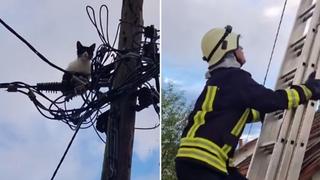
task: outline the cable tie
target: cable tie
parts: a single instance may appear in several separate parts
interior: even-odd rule
[[[36,95],[31,91],[28,92],[28,97],[29,97],[31,101],[35,101],[36,99]]]
[[[18,89],[16,85],[12,84],[9,84],[7,88],[7,91],[10,92],[17,92],[17,88]]]

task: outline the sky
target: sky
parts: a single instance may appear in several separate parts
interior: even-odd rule
[[[207,69],[206,62],[202,60],[202,56],[200,43],[203,35],[212,28],[219,27],[223,28],[227,25],[232,25],[235,33],[241,34],[240,44],[244,49],[247,63],[242,68],[252,74],[253,79],[262,85],[265,74],[281,13],[284,1],[274,0],[196,0],[186,0],[180,1],[162,0],[162,79],[163,83],[173,82],[178,89],[183,91],[189,102],[194,102],[201,91],[205,83],[205,73]],[[270,88],[274,88],[284,54],[287,46],[288,40],[300,0],[290,0],[287,5],[282,24],[277,44],[266,83],[266,87]],[[261,123],[256,123],[248,134],[250,126],[247,126],[243,134],[244,139],[251,139],[258,136]]]
[[[64,68],[76,58],[76,40],[82,41],[82,45],[101,44],[96,32],[90,22],[85,10],[85,5],[91,5],[98,11],[100,5],[106,4],[110,9],[109,20],[110,38],[114,38],[116,27],[120,17],[122,1],[100,0],[70,0],[66,1],[60,0],[25,1],[13,0],[1,0],[0,13],[0,18],[12,27],[27,40],[40,52],[57,65]],[[17,93],[9,93],[0,88],[0,179],[26,179],[37,180],[50,179],[73,133],[66,125],[60,122],[48,120],[41,116],[27,97]],[[52,68],[42,61],[19,40],[2,26],[0,26],[0,55],[1,59],[0,74],[0,83],[16,81],[21,81],[31,84],[40,82],[61,81],[62,73]],[[93,129],[91,128],[79,132],[55,179],[61,180],[79,179],[77,180],[99,179],[101,174],[104,145],[98,138]],[[159,128],[151,131],[136,131],[135,135],[132,171],[132,179],[139,180],[159,179],[160,175],[159,143],[160,139]],[[144,25],[154,24],[156,28],[160,28],[160,8],[159,0],[144,0]],[[146,109],[136,115],[136,126],[143,127],[154,126],[158,121],[156,113],[151,109]]]

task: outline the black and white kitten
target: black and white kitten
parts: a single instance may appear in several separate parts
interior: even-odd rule
[[[95,44],[93,44],[89,47],[83,46],[78,40],[77,42],[77,59],[70,63],[66,70],[72,73],[82,75],[90,75],[91,73],[91,64],[90,60],[92,59],[94,50],[95,48]]]
[[[91,71],[91,59],[92,59],[95,47],[95,44],[92,44],[92,45],[88,47],[84,46],[78,41],[77,42],[77,58],[69,64],[67,68],[66,67],[66,71],[70,72],[70,74],[65,73],[63,76],[62,82],[65,88],[63,92],[64,95],[69,94],[68,92],[69,92],[73,94],[77,86],[81,85],[81,82],[78,81],[80,80],[81,81],[88,82],[90,77]],[[76,76],[78,79],[75,79],[72,75]]]

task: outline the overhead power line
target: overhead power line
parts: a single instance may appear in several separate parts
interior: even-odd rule
[[[120,24],[126,24],[132,26],[139,26],[128,22],[121,20],[117,27],[117,31],[115,39],[111,43],[109,39],[108,26],[109,11],[106,5],[101,5],[97,21],[95,11],[91,6],[87,6],[86,9],[90,20],[93,24],[102,42],[95,52],[91,62],[91,73],[89,79],[84,79],[67,71],[52,63],[43,55],[39,52],[26,40],[0,18],[0,23],[25,44],[42,60],[54,68],[71,76],[73,80],[69,82],[53,82],[39,83],[32,85],[22,82],[0,83],[0,89],[5,89],[9,92],[17,92],[26,95],[33,103],[41,115],[48,119],[62,122],[68,125],[71,129],[75,131],[52,176],[51,180],[55,178],[79,130],[92,127],[102,142],[107,143],[99,134],[99,132],[106,132],[106,126],[109,116],[102,121],[98,122],[101,116],[110,110],[110,104],[125,95],[137,98],[139,103],[134,106],[133,111],[140,111],[152,105],[159,116],[159,93],[160,89],[159,82],[160,65],[159,42],[159,32],[153,25],[144,27],[140,25],[141,30],[134,35],[137,37],[142,35],[141,42],[133,41],[135,48],[123,48],[121,50],[114,48],[119,32]],[[137,65],[129,75],[117,87],[113,87],[115,76],[119,71],[119,67],[129,62],[133,62]],[[154,126],[148,127],[136,128],[142,130],[148,130],[158,128],[160,124],[160,119]],[[106,12],[106,23],[105,28],[102,20],[103,12]],[[156,88],[150,85],[150,80],[155,80]],[[57,96],[52,95],[53,91]],[[48,93],[52,94],[49,97]],[[110,117],[114,115],[110,114]]]
[[[282,22],[284,15],[287,3],[287,0],[285,0],[284,3],[282,10],[281,16],[279,21],[275,37],[273,44],[273,45],[270,56],[268,63],[267,68],[264,79],[263,84],[264,85],[265,85],[267,77],[268,76],[270,67],[272,60],[274,52],[277,42],[280,30],[282,23]],[[252,125],[253,127],[252,122],[250,125],[248,134],[246,138],[245,142],[247,142],[249,138],[250,133],[251,135]]]

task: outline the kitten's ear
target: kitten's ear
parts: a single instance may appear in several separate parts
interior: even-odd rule
[[[92,51],[94,51],[96,44],[95,43],[93,44],[89,47]]]
[[[79,48],[83,47],[81,43],[79,42],[81,41],[77,41],[77,49],[81,49]]]

